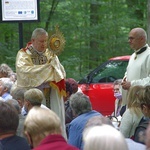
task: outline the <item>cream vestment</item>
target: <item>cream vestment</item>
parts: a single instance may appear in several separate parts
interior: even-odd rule
[[[59,116],[61,120],[62,126],[64,132],[64,136],[66,136],[65,131],[65,118],[64,103],[63,98],[65,91],[64,86],[65,88],[65,84],[64,80],[66,76],[66,74],[64,68],[59,61],[58,57],[50,51],[47,48],[45,52],[37,52],[33,47],[31,43],[28,43],[26,48],[19,50],[16,59],[16,64],[17,82],[17,86],[20,87],[31,88],[36,87],[40,89],[44,92],[45,88],[49,93],[50,101],[46,100],[46,102],[42,102],[45,104]],[[46,89],[51,89],[49,90]]]

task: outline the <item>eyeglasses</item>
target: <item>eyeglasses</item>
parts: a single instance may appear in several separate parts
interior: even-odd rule
[[[134,40],[136,38],[132,37],[128,37],[128,40]]]

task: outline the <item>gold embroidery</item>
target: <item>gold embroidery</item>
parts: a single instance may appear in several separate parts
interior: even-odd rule
[[[28,48],[31,53],[32,53],[31,57],[33,64],[37,65],[41,65],[46,63],[47,61],[47,57],[45,55],[44,56],[42,52],[41,54],[39,53],[35,50],[34,50],[32,46],[31,46],[29,47]]]

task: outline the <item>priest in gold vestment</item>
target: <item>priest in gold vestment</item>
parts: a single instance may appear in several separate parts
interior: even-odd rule
[[[31,88],[35,87],[38,88],[43,91],[47,101],[43,102],[43,103],[52,110],[60,117],[62,124],[62,132],[65,137],[66,137],[65,126],[65,118],[64,103],[63,98],[65,91],[65,84],[64,80],[66,76],[66,74],[64,68],[59,61],[57,55],[52,52],[48,49],[47,50],[48,34],[43,28],[36,28],[33,32],[31,38],[31,42],[27,43],[26,47],[19,50],[17,54],[16,61],[17,84],[17,87]]]

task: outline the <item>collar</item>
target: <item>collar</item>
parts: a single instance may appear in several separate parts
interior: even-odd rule
[[[146,47],[141,48],[138,52],[136,52],[137,55],[142,53],[143,52],[148,48]]]
[[[9,133],[5,133],[1,134],[0,132],[0,140],[1,140],[15,136],[16,132],[13,132],[13,131]]]
[[[42,145],[46,143],[55,143],[53,142],[59,141],[66,142],[66,141],[62,135],[60,134],[51,134],[47,136],[40,142],[39,146],[40,145]]]
[[[138,57],[136,56],[144,52],[147,48],[147,43],[145,46],[140,49],[136,51],[135,52],[135,58],[133,59],[136,59]]]
[[[46,50],[42,52],[37,51],[34,47],[32,43],[33,42],[28,42],[25,48],[22,49],[25,51],[29,50],[31,53],[35,53],[39,55],[43,55],[41,54],[45,53]]]
[[[11,95],[7,92],[5,92],[1,97],[5,99],[8,95]]]
[[[41,52],[35,49],[33,45],[31,45],[34,51],[35,51],[40,55],[42,55],[46,50]]]
[[[32,54],[43,55],[45,52],[46,51],[40,52],[34,48],[35,47],[31,44],[29,48],[28,48]]]

